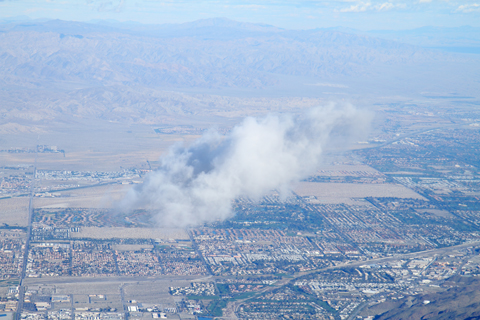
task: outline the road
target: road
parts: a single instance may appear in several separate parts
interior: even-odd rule
[[[21,320],[21,314],[23,310],[23,306],[25,294],[25,290],[24,281],[26,275],[26,271],[28,260],[28,251],[30,243],[32,224],[33,206],[33,202],[35,181],[37,166],[37,155],[38,157],[37,146],[36,148],[35,157],[33,169],[32,180],[30,187],[29,203],[28,212],[28,219],[26,240],[25,245],[22,264],[22,268],[19,289],[18,303],[17,310],[15,317],[16,320]]]
[[[121,303],[122,303],[125,320],[128,320],[128,312],[127,306],[125,300],[124,289],[125,283],[122,283],[119,287],[120,295],[121,299]]]

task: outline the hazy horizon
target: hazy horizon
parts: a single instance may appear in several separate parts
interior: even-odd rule
[[[408,30],[426,26],[445,27],[458,27],[468,25],[480,28],[480,5],[474,1],[438,1],[430,0],[408,1],[264,1],[159,1],[161,2],[143,0],[134,2],[121,0],[109,1],[43,1],[20,1],[2,0],[0,4],[0,20],[24,16],[33,19],[45,18],[87,22],[94,20],[110,20],[138,22],[146,24],[181,23],[209,18],[222,17],[243,22],[267,24],[289,29],[309,29],[335,27],[343,27],[361,30]]]

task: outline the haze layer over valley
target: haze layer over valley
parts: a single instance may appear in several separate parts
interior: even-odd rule
[[[440,95],[443,99],[433,102],[441,104],[451,98],[475,104],[478,99],[477,55],[453,54],[369,36],[324,29],[299,31],[284,30],[272,26],[242,23],[226,19],[208,19],[185,24],[149,26],[115,23],[92,24],[57,20],[0,24],[0,52],[1,110],[0,131],[7,139],[1,140],[2,148],[30,146],[40,136],[40,142],[60,146],[68,152],[77,150],[99,152],[109,148],[146,150],[141,138],[152,139],[163,149],[162,139],[175,140],[179,137],[155,135],[153,129],[180,126],[172,131],[196,136],[207,128],[214,126],[224,133],[246,116],[285,111],[293,112],[332,101],[353,101],[361,107],[401,101],[425,101]],[[96,134],[103,135],[108,145],[100,145]],[[157,151],[148,159],[153,160],[159,156]]]

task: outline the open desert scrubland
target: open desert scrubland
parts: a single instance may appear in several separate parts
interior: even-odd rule
[[[25,227],[28,223],[28,215],[29,197],[16,197],[14,198],[10,198],[0,199],[0,220],[2,225],[16,226]]]

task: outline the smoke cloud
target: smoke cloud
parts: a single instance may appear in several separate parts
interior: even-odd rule
[[[129,209],[141,207],[155,211],[158,224],[163,227],[182,227],[199,225],[219,219],[223,220],[232,216],[231,203],[236,197],[248,197],[256,200],[275,189],[285,193],[292,184],[315,172],[325,155],[325,151],[333,148],[346,147],[351,139],[365,130],[369,123],[369,114],[358,110],[351,105],[340,105],[331,104],[325,107],[313,108],[300,115],[284,114],[271,114],[261,118],[248,117],[224,137],[213,130],[207,133],[189,147],[178,145],[173,147],[168,155],[162,158],[160,168],[147,176],[143,184],[131,189],[121,204],[123,208]]]

